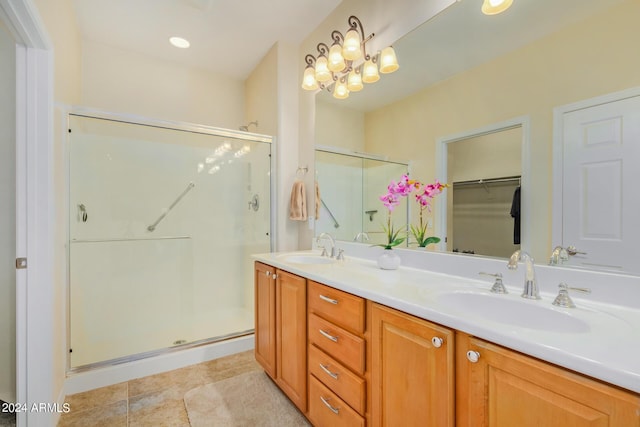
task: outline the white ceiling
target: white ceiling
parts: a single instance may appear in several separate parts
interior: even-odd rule
[[[235,78],[244,80],[274,44],[279,41],[298,46],[329,14],[342,0],[73,0],[81,35],[85,39],[159,58],[176,61],[203,68]],[[179,49],[170,45],[168,39],[172,36],[178,36],[188,39],[192,46],[188,49]]]

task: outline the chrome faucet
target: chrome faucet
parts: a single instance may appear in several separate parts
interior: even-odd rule
[[[556,246],[553,250],[549,261],[549,265],[560,265],[569,260],[569,255],[568,250],[561,246]]]
[[[329,233],[323,232],[316,239],[316,243],[320,243],[323,238],[327,238],[330,240],[331,246],[330,255],[331,259],[336,257],[336,252],[335,241],[334,239]],[[323,256],[329,256],[326,247],[323,247],[322,257]]]
[[[355,236],[354,241],[355,242],[361,241],[364,242],[369,241],[369,235],[365,232],[360,232]]]
[[[539,292],[536,280],[534,266],[534,260],[526,251],[516,250],[511,256],[507,265],[508,269],[513,270],[517,269],[519,261],[524,261],[525,265],[524,286],[523,293],[520,295],[524,298],[533,299],[540,299]]]

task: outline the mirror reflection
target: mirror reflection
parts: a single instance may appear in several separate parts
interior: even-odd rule
[[[327,232],[339,240],[358,241],[370,244],[380,244],[384,242],[383,226],[387,218],[387,211],[378,197],[383,194],[391,180],[397,180],[408,171],[407,164],[370,158],[363,154],[331,151],[326,148],[315,150],[315,167],[320,194],[321,206],[315,224],[315,235],[319,236],[322,232]],[[407,201],[394,208],[393,216],[400,227],[407,223]]]
[[[393,44],[401,67],[398,71],[342,101],[333,100],[329,93],[321,92],[316,96],[316,143],[409,160],[413,177],[428,182],[438,177],[437,142],[450,135],[459,134],[518,117],[527,117],[530,122],[530,148],[522,156],[522,187],[523,207],[526,211],[521,224],[531,238],[521,244],[540,263],[547,263],[555,246],[571,244],[561,240],[562,233],[552,233],[552,216],[562,208],[552,206],[554,189],[563,184],[553,172],[554,148],[554,110],[573,103],[640,86],[640,60],[636,40],[640,39],[640,29],[634,17],[640,16],[640,3],[636,0],[540,0],[535,2],[517,1],[502,15],[484,16],[474,2],[460,1]],[[448,208],[441,216],[439,203],[444,203],[444,198],[435,201],[430,217],[436,234],[447,241],[442,250],[455,250],[449,234]],[[598,261],[592,258],[583,266],[597,268]],[[335,129],[335,133],[326,139],[328,128]],[[416,217],[415,207],[411,207],[411,217]]]
[[[521,208],[520,203],[522,126],[497,129],[482,135],[473,135],[446,143],[447,163],[447,181],[451,186],[447,192],[446,219],[447,240],[446,247],[448,251],[507,258],[521,247]]]

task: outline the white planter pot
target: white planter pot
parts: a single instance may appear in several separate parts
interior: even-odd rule
[[[394,251],[389,249],[385,249],[382,254],[378,258],[377,263],[380,268],[386,270],[396,270],[400,266],[401,260],[399,256]]]

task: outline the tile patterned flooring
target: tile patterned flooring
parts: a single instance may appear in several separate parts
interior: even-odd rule
[[[168,372],[132,380],[110,386],[68,396],[65,401],[70,405],[71,411],[61,417],[58,427],[91,427],[161,426],[174,427],[190,426],[183,399],[185,393],[196,387],[252,371],[262,369],[255,360],[253,350],[240,353]]]

